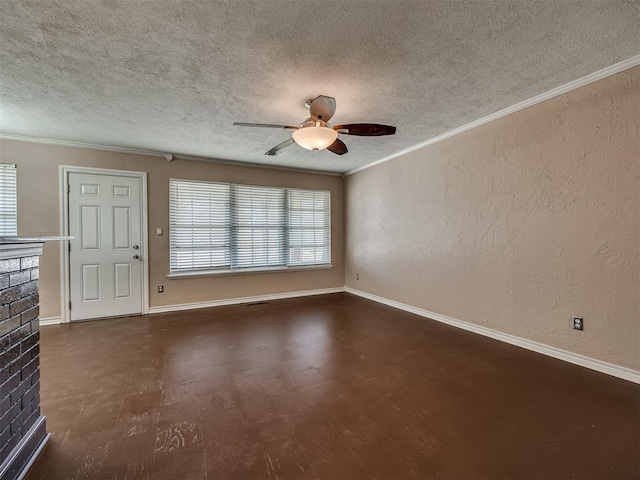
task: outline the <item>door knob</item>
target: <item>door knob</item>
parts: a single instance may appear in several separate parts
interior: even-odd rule
[[[140,247],[137,245],[133,245],[133,247],[131,247],[135,250],[138,250]]]
[[[134,253],[133,258],[137,260],[138,259],[140,258],[140,255],[136,254],[135,255]]]

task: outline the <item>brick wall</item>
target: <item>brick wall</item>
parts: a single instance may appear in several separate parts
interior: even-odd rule
[[[38,255],[0,261],[0,463],[5,459],[40,416],[39,381],[39,338]]]

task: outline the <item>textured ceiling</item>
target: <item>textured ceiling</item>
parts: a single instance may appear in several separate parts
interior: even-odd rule
[[[328,0],[182,1],[31,1],[3,0],[0,5],[0,133],[113,146],[129,147],[220,159],[337,172],[342,172],[366,165],[481,117],[640,53],[640,2],[623,0],[547,1],[332,1]],[[337,98],[337,111],[331,123],[373,122],[397,125],[396,136],[367,138],[342,136],[350,151],[341,157],[327,151],[309,152],[294,145],[276,157],[266,157],[263,152],[289,137],[288,131],[234,127],[233,121],[298,124],[308,116],[303,101],[321,94]]]

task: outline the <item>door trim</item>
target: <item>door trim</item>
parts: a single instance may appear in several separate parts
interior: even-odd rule
[[[69,207],[68,200],[69,174],[73,173],[124,176],[138,178],[141,184],[141,247],[143,251],[142,261],[143,265],[141,278],[142,284],[142,314],[149,313],[149,264],[147,202],[147,173],[143,172],[72,166],[60,165],[59,170],[60,204],[60,231],[69,236]],[[61,289],[61,323],[70,323],[71,316],[69,307],[70,295],[70,270],[69,241],[60,241]]]

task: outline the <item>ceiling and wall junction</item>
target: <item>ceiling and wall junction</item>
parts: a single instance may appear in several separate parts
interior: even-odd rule
[[[6,138],[26,138],[199,157],[207,159],[339,173],[351,171],[388,157],[468,123],[629,58],[640,53],[640,8],[638,3],[620,0],[551,2],[527,0],[499,1],[349,1],[240,1],[224,2],[182,1],[144,2],[31,2],[24,0],[7,0],[0,5],[0,133]],[[398,126],[395,137],[367,138],[343,136],[350,153],[341,157],[326,151],[312,152],[292,147],[276,157],[265,157],[264,152],[287,138],[288,131],[233,127],[235,121],[287,124],[298,124],[308,116],[304,101],[320,94],[335,96],[338,108],[332,123],[373,122]]]

